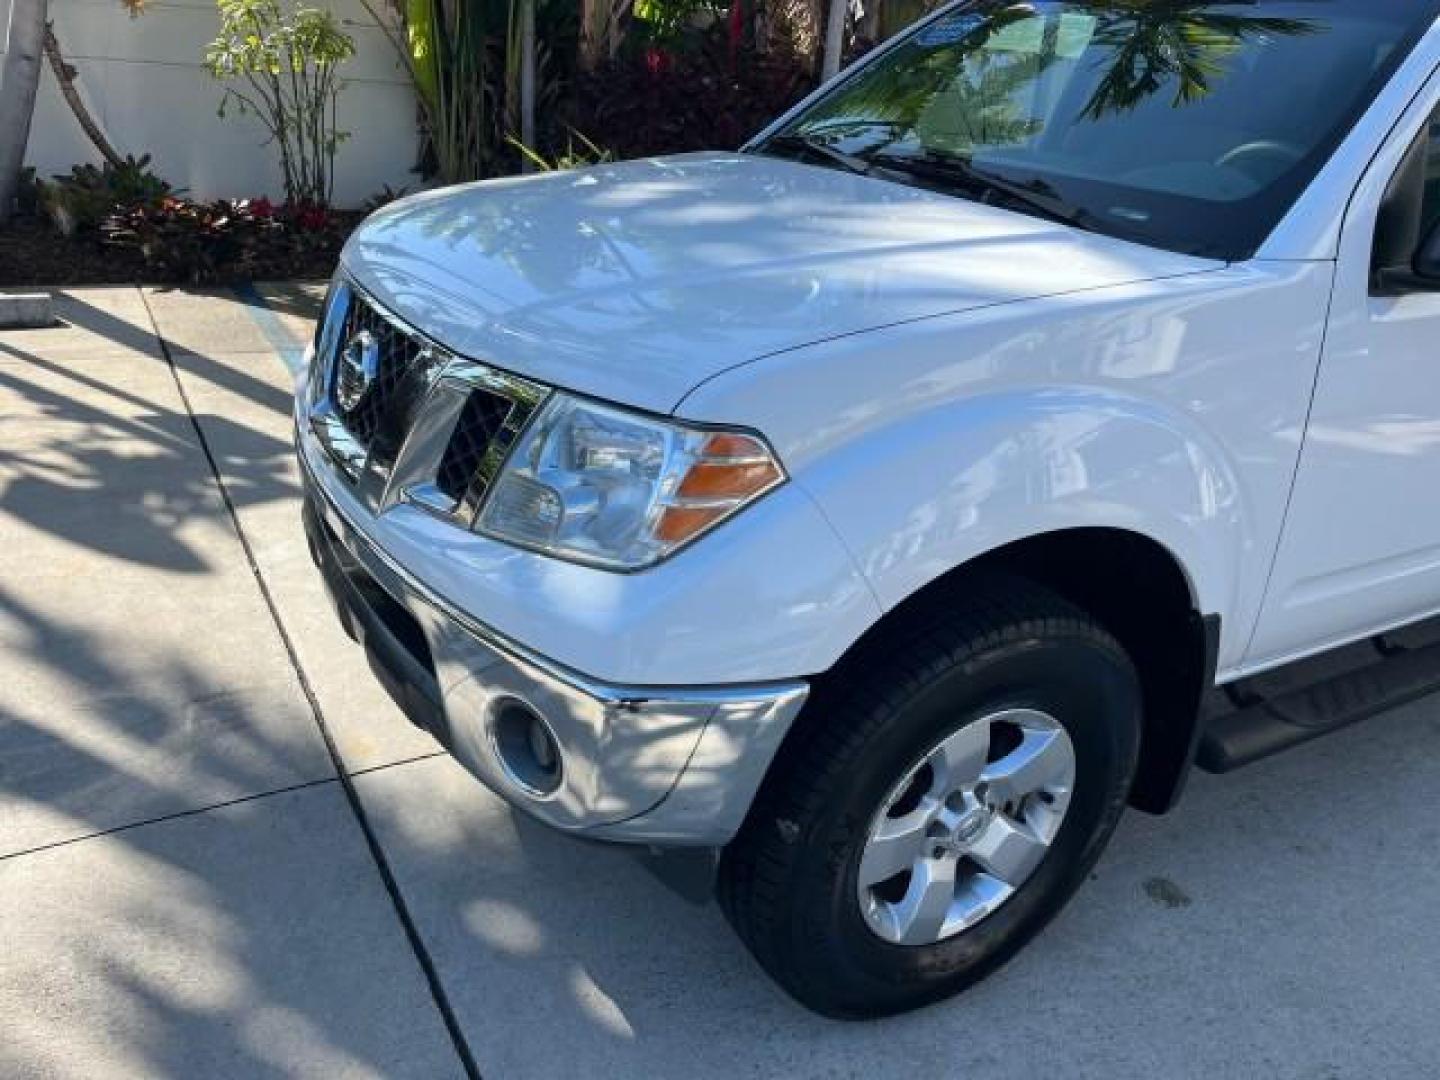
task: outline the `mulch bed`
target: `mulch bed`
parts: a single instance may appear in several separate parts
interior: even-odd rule
[[[135,247],[105,243],[97,234],[62,237],[47,220],[36,217],[18,217],[0,231],[0,287],[157,284],[226,285],[249,281],[311,278],[322,279],[332,274],[342,245],[363,214],[336,212],[330,225],[319,234],[310,233],[302,239],[288,232],[276,230],[274,235],[248,241],[240,251],[224,250],[218,255],[201,251],[192,259],[187,252],[179,257],[152,259]]]
[[[63,238],[47,223],[35,218],[17,218],[0,231],[0,286],[127,283],[145,281],[146,261],[139,251],[108,251],[98,245]]]

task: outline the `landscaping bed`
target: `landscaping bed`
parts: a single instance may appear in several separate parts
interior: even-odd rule
[[[120,157],[75,98],[70,105],[103,160],[52,176],[22,175],[14,204],[19,214],[0,230],[0,287],[81,284],[223,285],[253,280],[327,277],[348,237],[368,213],[397,195],[387,187],[357,211],[330,210],[336,151],[350,133],[335,130],[336,102],[344,84],[334,73],[356,51],[353,40],[329,13],[304,8],[287,15],[270,0],[236,0],[237,6],[221,5],[221,33],[206,51],[205,66],[224,88],[221,111],[260,116],[283,174],[283,196],[267,199],[203,201],[151,168],[149,155]],[[522,168],[568,168],[627,158],[738,146],[814,86],[816,65],[800,46],[819,41],[813,30],[788,32],[751,0],[663,0],[641,5],[606,49],[582,39],[572,0],[541,0],[537,13],[543,52],[532,146],[519,142],[510,62],[475,66],[463,58],[492,47],[501,58],[519,45],[481,0],[459,0],[440,51],[411,57],[402,34],[391,38],[415,81],[422,151],[413,188],[515,174]],[[53,41],[52,67],[63,88],[73,76]],[[919,4],[932,0],[892,0],[896,11]],[[452,102],[456,115],[436,112],[440,101]],[[851,51],[867,47],[857,35]]]
[[[65,237],[46,219],[35,215],[18,217],[0,231],[0,287],[117,284],[223,285],[247,281],[329,277],[345,241],[365,215],[360,212],[328,211],[322,220],[301,228],[276,216],[257,219],[244,203],[241,210],[219,204],[186,204],[183,211],[154,210],[117,218],[100,229]]]

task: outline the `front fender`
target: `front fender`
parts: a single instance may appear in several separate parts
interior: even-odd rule
[[[1013,541],[1059,530],[1094,527],[1130,530],[1164,546],[1182,566],[1199,612],[1223,618],[1220,669],[1240,664],[1259,610],[1298,457],[1321,344],[1333,274],[1330,264],[1250,262],[1215,271],[1029,301],[876,329],[743,364],[693,391],[676,411],[694,419],[751,424],[769,436],[794,478],[815,498],[887,611],[943,574]]]
[[[1095,387],[1051,386],[1043,389],[986,394],[908,416],[902,426],[876,429],[809,468],[802,481],[827,514],[887,611],[951,569],[1013,542],[1046,533],[1088,526],[1121,529],[1148,537],[1167,549],[1185,572],[1196,608],[1204,613],[1233,612],[1242,562],[1259,548],[1235,471],[1214,439],[1175,418],[1156,403]]]

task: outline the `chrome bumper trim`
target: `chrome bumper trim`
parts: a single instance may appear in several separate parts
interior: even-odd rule
[[[301,444],[297,444],[305,490],[340,541],[383,590],[420,620],[435,657],[447,731],[441,735],[458,761],[509,802],[557,828],[604,839],[665,845],[721,845],[739,829],[774,755],[809,693],[805,681],[715,687],[621,686],[595,680],[522,646],[448,602],[379,547],[334,503]],[[538,801],[513,782],[496,758],[486,719],[499,701],[520,699],[545,717],[555,730],[567,759],[565,787],[557,794]]]

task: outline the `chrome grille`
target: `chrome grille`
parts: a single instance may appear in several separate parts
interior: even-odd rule
[[[310,390],[310,424],[330,457],[377,513],[403,501],[468,526],[491,479],[516,437],[547,392],[546,388],[469,359],[458,357],[390,315],[347,281],[338,280],[317,338],[316,372]]]
[[[470,395],[458,419],[453,433],[439,464],[435,485],[448,497],[458,503],[464,499],[481,468],[491,447],[504,428],[515,403],[488,390],[476,389]]]
[[[381,314],[364,298],[356,294],[351,303],[342,339],[346,343],[362,332],[372,334],[378,349],[378,361],[372,382],[349,410],[343,408],[337,399],[335,404],[345,427],[363,447],[370,449],[385,427],[385,422],[396,407],[408,413],[426,387],[414,385],[418,381],[410,378],[426,346],[422,341],[406,333]],[[348,374],[342,365],[337,371],[337,386]]]

